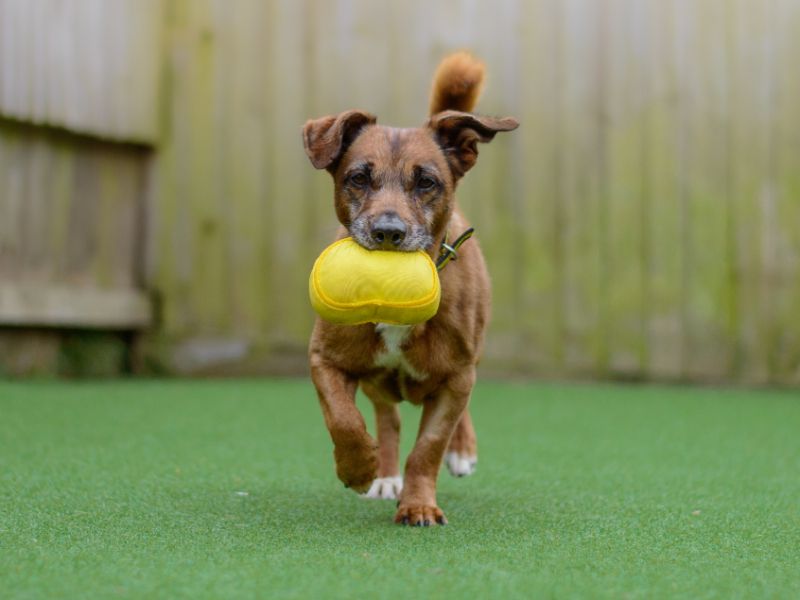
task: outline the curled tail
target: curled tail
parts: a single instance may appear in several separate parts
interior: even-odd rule
[[[476,104],[482,90],[485,71],[485,67],[482,62],[466,51],[460,51],[443,58],[434,75],[430,104],[430,111],[431,115],[447,110],[470,112]]]

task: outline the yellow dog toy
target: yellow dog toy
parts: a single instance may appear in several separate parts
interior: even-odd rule
[[[375,250],[367,250],[349,237],[334,243],[325,249],[315,262],[309,279],[309,293],[313,308],[322,318],[333,323],[352,325],[374,322],[409,325],[424,322],[435,315],[439,306],[441,291],[437,267],[425,251],[404,252]]]

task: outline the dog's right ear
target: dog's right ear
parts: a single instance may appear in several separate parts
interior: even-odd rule
[[[375,115],[359,110],[351,110],[335,115],[307,121],[303,128],[303,140],[306,153],[314,167],[318,169],[327,169],[332,172],[338,161],[364,126],[373,124],[377,121]]]

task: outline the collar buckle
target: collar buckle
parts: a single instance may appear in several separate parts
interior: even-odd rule
[[[436,262],[436,267],[438,271],[442,270],[450,260],[457,260],[458,256],[458,250],[462,244],[468,240],[474,234],[474,228],[469,228],[456,239],[451,246],[447,241],[447,232],[440,248],[440,254]]]

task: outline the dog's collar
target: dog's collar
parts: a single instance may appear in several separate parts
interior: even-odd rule
[[[437,270],[440,271],[452,260],[457,260],[458,256],[458,249],[474,234],[474,228],[470,227],[459,236],[452,244],[448,244],[447,237],[447,232],[445,232],[445,237],[441,244],[440,249],[439,257],[437,258],[436,265]]]

